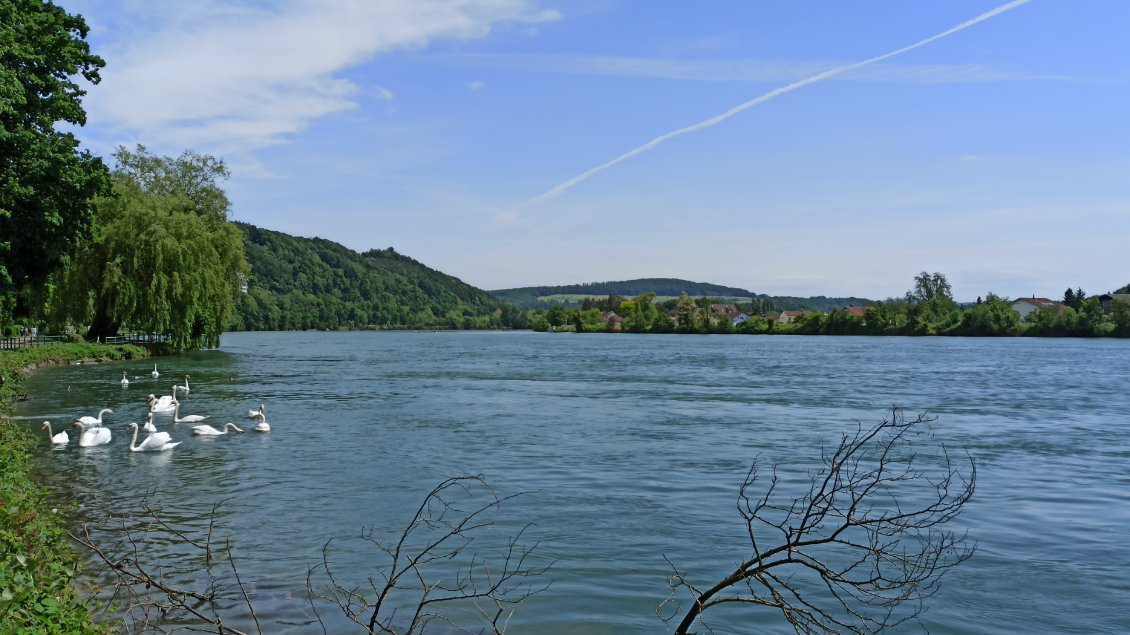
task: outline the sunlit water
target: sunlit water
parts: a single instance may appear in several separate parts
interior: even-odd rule
[[[222,500],[214,535],[228,540],[266,633],[322,632],[306,599],[306,577],[328,539],[347,546],[366,527],[382,532],[403,526],[431,486],[452,475],[481,474],[503,495],[524,492],[503,505],[496,529],[503,538],[530,522],[527,537],[542,558],[554,561],[547,589],[519,606],[511,633],[654,633],[666,630],[654,609],[667,596],[668,557],[701,586],[715,582],[750,551],[735,506],[737,487],[755,455],[789,469],[809,469],[840,433],[882,419],[892,404],[937,415],[937,436],[949,446],[966,449],[978,462],[977,496],[957,523],[979,544],[974,558],[950,574],[921,621],[903,630],[942,633],[1109,633],[1130,631],[1130,342],[1103,340],[595,335],[455,332],[225,334],[221,350],[157,359],[161,377],[153,381],[151,361],[49,368],[34,374],[16,414],[33,430],[45,418],[63,424],[107,406],[115,440],[107,447],[48,449],[45,434],[35,473],[59,496],[79,501],[80,515],[110,545],[115,535],[105,533],[151,491],[150,503],[168,522],[202,533],[213,505]],[[247,411],[265,402],[272,432],[199,439],[165,415],[155,421],[183,444],[167,454],[129,453],[125,424],[144,421],[147,393],[165,394],[191,374],[182,413],[205,414],[216,428],[228,420],[248,425]],[[769,610],[719,609],[712,624],[722,632],[792,632]],[[175,567],[201,568],[199,555],[157,531],[143,550]],[[372,552],[333,551],[334,568],[351,579],[376,574]],[[350,632],[337,607],[317,605],[331,632]],[[123,369],[133,378],[128,389],[118,385]]]

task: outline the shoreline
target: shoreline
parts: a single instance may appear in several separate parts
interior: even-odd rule
[[[43,489],[29,477],[28,466],[37,438],[10,417],[16,402],[25,396],[20,391],[28,375],[43,367],[71,364],[85,364],[152,357],[149,351],[137,345],[67,344],[50,344],[0,352],[0,506],[0,587],[6,591],[0,599],[0,632],[56,632],[98,634],[113,632],[111,627],[95,623],[92,610],[78,592],[79,560],[66,531],[63,515],[57,507],[52,508]]]

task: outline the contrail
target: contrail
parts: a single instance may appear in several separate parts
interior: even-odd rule
[[[736,106],[721,114],[695,124],[666,133],[607,162],[582,173],[529,200],[527,204],[539,203],[559,196],[569,189],[594,175],[635,156],[650,150],[671,139],[707,128],[722,122],[747,109],[803,87],[878,62],[883,61],[926,45],[1022,5],[1027,4],[1031,0],[1014,0],[1001,6],[981,14],[947,30],[902,48],[858,62],[831,69],[776,89]]]

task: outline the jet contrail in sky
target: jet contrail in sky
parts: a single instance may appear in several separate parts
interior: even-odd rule
[[[939,40],[995,16],[1030,2],[1030,0],[1014,0],[1001,6],[981,14],[952,28],[902,48],[858,62],[831,69],[776,89],[736,106],[721,114],[695,124],[666,133],[611,160],[578,175],[529,200],[526,204],[534,204],[555,198],[574,186],[594,175],[637,155],[650,150],[671,139],[716,125],[747,109],[803,87],[878,62],[889,59]]]

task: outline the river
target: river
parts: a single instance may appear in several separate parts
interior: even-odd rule
[[[122,539],[114,531],[145,497],[164,519],[190,533],[206,531],[209,513],[220,502],[214,537],[228,541],[265,633],[321,633],[306,597],[307,571],[319,562],[329,539],[333,568],[350,580],[376,574],[376,554],[356,539],[366,529],[394,537],[432,487],[447,477],[480,473],[500,495],[520,494],[501,505],[480,556],[491,557],[495,542],[530,524],[522,540],[537,545],[535,562],[553,565],[540,579],[550,586],[518,606],[511,633],[665,633],[654,609],[667,595],[668,558],[704,587],[718,580],[750,551],[735,505],[738,487],[754,458],[794,473],[816,467],[821,447],[887,416],[892,405],[937,416],[935,438],[978,462],[977,494],[953,526],[977,543],[976,556],[948,574],[924,616],[901,631],[963,634],[1130,632],[1130,341],[1116,340],[538,334],[527,332],[226,333],[220,349],[156,359],[162,377],[151,379],[151,360],[46,368],[33,375],[15,415],[35,431],[44,418],[61,425],[104,407],[115,439],[106,447],[49,449],[44,434],[34,472],[58,497],[79,502],[75,522],[87,522],[108,546]],[[161,454],[128,452],[126,423],[145,420],[147,394],[164,394],[191,375],[181,412],[210,416],[206,423],[248,425],[247,411],[265,403],[272,431],[201,439],[163,415],[154,420],[183,444]],[[175,538],[152,527],[141,543],[144,554],[165,562],[171,577],[191,582],[201,558]],[[791,633],[778,612],[720,607],[709,622],[720,632]],[[353,632],[337,607],[322,601],[314,604],[332,632]],[[123,369],[132,379],[128,388],[119,385]],[[239,600],[223,605],[238,616]]]

